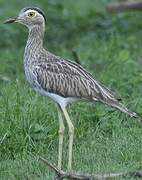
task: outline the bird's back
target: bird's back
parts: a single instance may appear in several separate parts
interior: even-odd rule
[[[131,116],[136,116],[136,113],[130,112],[124,105],[119,102],[121,98],[119,98],[115,95],[106,87],[99,82],[86,70],[82,66],[54,55],[44,50],[32,64],[32,68],[31,69],[32,75],[34,78],[34,86],[42,91],[53,94],[58,95],[58,97],[69,98],[81,99],[85,99],[91,101],[98,101],[104,103],[108,105],[116,108],[130,115]]]
[[[37,83],[46,91],[60,95],[64,97],[75,97],[87,99],[92,100],[104,100],[102,101],[116,100],[118,99],[110,90],[100,83],[88,72],[80,65],[77,64],[70,61],[67,61],[63,59],[48,52],[44,52],[39,56],[38,60],[33,63],[33,72],[37,79]]]

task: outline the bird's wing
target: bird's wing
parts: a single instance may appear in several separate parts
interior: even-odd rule
[[[109,89],[102,85],[97,81],[96,81],[94,77],[81,66],[75,63],[68,61],[66,61],[56,56],[50,56],[50,57],[49,61],[45,61],[37,62],[34,67],[33,72],[34,74],[37,79],[37,81],[41,88],[42,88],[46,91],[57,94],[64,97],[74,97],[83,98],[91,100],[102,101],[102,102],[109,101],[119,101],[116,97]]]

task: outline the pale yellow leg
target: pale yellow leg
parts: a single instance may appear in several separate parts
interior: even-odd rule
[[[74,131],[74,127],[67,112],[66,108],[62,108],[63,113],[67,122],[69,129],[69,152],[68,167],[69,172],[70,171],[72,167],[72,151],[73,143]]]
[[[58,131],[59,135],[59,145],[58,160],[58,169],[61,170],[62,162],[63,147],[63,143],[64,129],[65,129],[63,120],[62,116],[62,112],[59,106],[57,107],[58,111],[59,125],[59,133]]]

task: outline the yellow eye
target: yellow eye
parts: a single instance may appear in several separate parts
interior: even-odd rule
[[[28,18],[29,16],[30,18],[35,16],[35,12],[29,12],[28,14]]]

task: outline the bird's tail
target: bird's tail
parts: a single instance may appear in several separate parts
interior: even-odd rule
[[[100,92],[99,94],[99,98],[98,98],[101,102],[106,104],[119,110],[129,115],[130,117],[137,118],[139,117],[141,120],[141,117],[135,112],[130,111],[127,107],[120,102],[121,100],[122,99],[118,97],[111,92],[111,90],[110,90],[103,85],[102,84],[98,84],[99,92]]]

